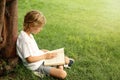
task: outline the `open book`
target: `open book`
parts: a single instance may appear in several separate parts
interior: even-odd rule
[[[46,53],[47,54],[48,53],[52,53],[53,52],[57,53],[57,56],[54,58],[45,60],[44,63],[44,65],[49,66],[47,65],[51,66],[60,65],[64,65],[65,64],[64,55],[64,48],[60,48],[60,49],[53,50]]]

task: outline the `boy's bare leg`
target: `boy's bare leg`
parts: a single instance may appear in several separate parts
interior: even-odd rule
[[[64,67],[62,66],[58,66],[58,69],[62,69],[63,71]]]
[[[65,64],[69,64],[69,58],[65,56]]]
[[[58,78],[64,79],[67,75],[66,71],[64,71],[61,67],[59,68],[53,68],[55,67],[51,68],[50,73],[51,76]]]

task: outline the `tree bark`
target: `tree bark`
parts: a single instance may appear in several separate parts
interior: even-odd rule
[[[17,57],[16,52],[16,48],[17,32],[18,32],[17,27],[18,26],[17,23],[18,21],[17,20],[18,16],[17,11],[17,0],[0,0],[0,70],[1,68],[0,73],[0,75],[3,74],[4,71],[12,69],[14,67],[15,67],[16,64],[18,60]],[[8,66],[5,66],[6,65]]]
[[[17,56],[16,55],[16,51],[15,47],[16,43],[15,45],[17,37],[17,0],[6,0],[8,1],[4,0],[1,0],[1,2],[5,5],[1,7],[0,6],[0,10],[4,11],[1,13],[0,14],[1,15],[2,15],[1,17],[0,15],[1,19],[0,23],[1,21],[0,25],[2,26],[0,29],[2,28],[2,30],[0,31],[2,31],[1,35],[4,35],[2,37],[2,41],[0,42],[6,42],[3,44],[5,45],[1,44],[0,45],[2,45],[2,47],[0,47],[0,54],[5,58],[9,58]],[[4,30],[5,29],[7,30]]]
[[[5,0],[0,0],[0,49],[5,46],[6,40],[6,34],[3,32],[7,32],[4,30],[6,30],[4,25],[5,11]],[[4,36],[2,35],[5,34]]]

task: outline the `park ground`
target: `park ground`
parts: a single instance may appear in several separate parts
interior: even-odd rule
[[[59,48],[64,47],[66,55],[75,59],[75,62],[71,69],[66,69],[66,70],[68,74],[67,78],[64,80],[119,80],[120,78],[120,5],[120,1],[118,0],[68,0],[19,0],[18,3],[18,31],[19,33],[22,29],[23,20],[24,16],[28,11],[33,10],[38,10],[42,12],[46,16],[47,22],[43,29],[39,34],[35,35],[34,36],[37,42],[40,49],[44,49],[43,48],[51,50]],[[39,80],[39,78],[34,75],[31,71],[28,70],[20,63],[16,68],[14,72],[10,75],[6,75],[4,79],[5,80]],[[44,77],[43,80],[58,80],[51,77]]]

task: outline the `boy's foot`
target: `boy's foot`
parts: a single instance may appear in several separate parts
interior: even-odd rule
[[[74,59],[70,58],[69,62],[70,63],[66,65],[65,63],[64,68],[66,68],[70,69],[73,63],[74,63]]]
[[[45,75],[36,71],[33,72],[34,74],[35,75],[38,77],[43,78]]]

